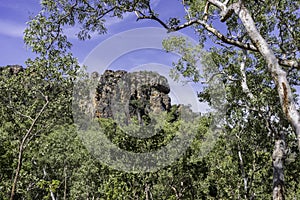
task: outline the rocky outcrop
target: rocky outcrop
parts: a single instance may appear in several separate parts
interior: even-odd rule
[[[24,69],[22,66],[18,65],[8,65],[4,67],[0,67],[0,75],[7,75],[11,76],[12,75],[16,75],[25,70]]]
[[[170,97],[168,95],[170,88],[166,78],[154,72],[144,71],[128,73],[128,72],[119,70],[119,71],[106,70],[100,77],[95,73],[92,74],[92,78],[96,78],[99,80],[99,84],[96,90],[95,101],[96,116],[100,118],[125,118],[125,122],[135,116],[141,124],[144,118],[148,116],[150,112],[157,113],[164,111],[169,111],[171,107]]]

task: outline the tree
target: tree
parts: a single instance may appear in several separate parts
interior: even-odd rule
[[[292,30],[287,35],[283,30],[283,26],[291,28],[294,23],[299,24],[299,16],[296,15],[294,8],[289,9],[290,4],[294,6],[294,2],[285,2],[287,6],[285,11],[281,6],[281,2],[269,8],[265,5],[262,9],[254,10],[249,10],[254,2],[248,2],[244,1],[234,2],[228,5],[229,1],[223,3],[218,1],[209,1],[204,8],[204,15],[202,20],[198,18],[193,20],[191,19],[186,23],[181,26],[177,26],[170,30],[178,30],[183,28],[192,24],[202,27],[213,35],[217,40],[221,40],[222,44],[228,44],[243,49],[242,54],[225,45],[224,51],[217,51],[221,56],[232,56],[239,55],[235,58],[241,62],[233,64],[237,67],[236,73],[228,75],[224,69],[227,81],[233,81],[230,77],[234,77],[240,80],[240,87],[247,96],[249,102],[253,101],[258,102],[264,99],[259,99],[252,94],[251,90],[249,90],[246,73],[246,67],[248,71],[254,61],[257,65],[253,67],[264,73],[266,77],[270,75],[272,83],[276,86],[283,113],[279,118],[284,121],[287,119],[293,127],[299,141],[299,114],[297,110],[295,101],[290,84],[295,84],[295,80],[294,74],[299,64],[297,55],[291,52],[299,52],[299,47],[294,46],[290,42],[300,43],[298,39],[293,37]],[[275,145],[273,155],[273,168],[274,172],[273,183],[273,199],[284,199],[284,183],[283,168],[286,155],[286,143],[285,138],[290,135],[285,131],[281,131],[272,129],[275,139]],[[220,9],[220,20],[227,23],[228,34],[223,35],[215,29],[207,24],[209,10],[209,6],[214,6]],[[280,14],[286,11],[291,13],[291,18],[287,20],[282,18]],[[226,68],[229,63],[221,63],[217,60],[217,65],[222,68]],[[283,57],[289,53],[288,58],[295,59],[292,61],[283,60]],[[263,28],[260,33],[256,27],[269,26],[269,29]],[[262,63],[267,66],[264,71],[258,66]],[[268,108],[259,109],[260,114],[265,113]],[[200,4],[187,3],[188,6],[198,6]],[[193,16],[193,9],[190,7],[188,12]],[[273,104],[271,109],[276,110],[276,106]],[[268,88],[276,89],[271,84]],[[251,61],[246,62],[245,57]],[[272,16],[267,11],[274,13]],[[254,23],[254,18],[259,19]],[[289,71],[283,68],[289,67]],[[211,49],[210,53],[216,52]],[[231,39],[235,36],[237,40]],[[233,12],[236,15],[232,16]]]
[[[2,111],[1,116],[3,120],[0,125],[5,129],[1,130],[9,136],[3,139],[5,142],[14,141],[10,148],[18,148],[17,152],[13,151],[14,155],[18,155],[13,162],[14,171],[12,187],[10,193],[10,199],[15,199],[17,195],[17,188],[22,168],[24,153],[29,144],[38,137],[49,132],[55,125],[72,122],[71,115],[71,108],[70,104],[72,95],[72,81],[77,77],[75,77],[78,66],[76,60],[62,47],[66,45],[64,38],[55,37],[57,41],[46,47],[44,43],[34,43],[33,38],[27,39],[24,40],[33,45],[34,51],[40,55],[33,60],[28,59],[26,69],[19,70],[15,73],[11,73],[12,69],[19,68],[15,66],[9,66],[5,68],[1,69],[1,97],[0,106]],[[8,152],[12,149],[8,148]]]
[[[2,72],[0,76],[1,84],[1,93],[2,97],[0,103],[2,121],[1,122],[2,131],[5,135],[2,135],[3,144],[8,144],[9,146],[3,146],[4,154],[10,154],[13,162],[11,166],[15,167],[14,172],[10,171],[9,173],[15,173],[10,175],[13,179],[11,194],[11,199],[15,199],[19,177],[22,169],[23,160],[25,151],[32,141],[41,135],[46,134],[56,125],[68,122],[71,123],[70,112],[66,112],[67,110],[71,111],[69,106],[72,92],[70,78],[64,77],[63,79],[59,73],[55,72],[50,74],[51,66],[46,71],[43,65],[33,65],[16,73],[13,74],[9,73],[14,66],[10,66],[1,69]],[[17,151],[12,149],[18,149]]]
[[[227,100],[231,102],[227,111],[227,126],[228,134],[236,140],[234,150],[238,156],[238,162],[240,166],[244,184],[245,198],[249,199],[253,198],[253,194],[250,194],[253,175],[248,175],[251,170],[253,174],[261,163],[257,159],[264,154],[263,161],[269,162],[269,166],[265,166],[260,169],[261,173],[273,166],[273,198],[276,199],[279,193],[283,196],[284,187],[287,190],[284,186],[284,176],[289,176],[289,172],[283,173],[286,157],[290,156],[295,146],[295,141],[291,133],[291,128],[278,103],[279,99],[274,89],[275,87],[271,78],[266,75],[261,64],[255,63],[245,55],[245,52],[240,52],[241,56],[239,59],[239,54],[232,53],[230,50],[225,53],[232,55],[222,57],[215,53],[214,59],[218,60],[224,67],[224,74],[231,79],[226,83],[227,91]],[[275,142],[275,148],[273,150],[269,141]],[[272,165],[270,161],[269,157],[273,157]],[[247,148],[242,144],[247,141]],[[250,161],[244,162],[249,158],[254,160]],[[254,193],[258,196],[258,190]],[[261,141],[266,144],[260,145]],[[247,167],[253,167],[249,170]],[[291,75],[290,78],[295,79]],[[251,151],[255,151],[254,155]],[[248,66],[246,71],[245,66]],[[254,70],[253,66],[257,67]],[[273,154],[269,153],[273,151]]]
[[[183,7],[187,13],[186,18],[186,22],[181,24],[179,19],[172,18],[166,23],[158,18],[158,13],[151,9],[150,2],[146,0],[134,1],[105,1],[89,3],[83,0],[71,1],[45,0],[41,2],[43,11],[39,14],[29,23],[29,27],[25,33],[25,38],[28,44],[31,45],[34,51],[39,51],[40,47],[36,45],[39,41],[46,46],[43,48],[44,53],[57,42],[58,47],[66,49],[70,45],[63,34],[63,26],[68,25],[74,26],[76,22],[82,25],[81,30],[78,34],[79,39],[86,39],[92,37],[88,34],[92,31],[98,31],[99,35],[105,33],[105,17],[109,14],[114,17],[120,17],[127,12],[136,12],[138,20],[145,19],[156,20],[169,31],[176,31],[188,27],[193,27],[198,32],[201,39],[206,39],[210,34],[217,44],[229,45],[256,53],[255,57],[262,57],[266,65],[266,69],[270,74],[278,91],[282,108],[287,118],[294,128],[298,137],[300,137],[299,124],[299,116],[289,83],[287,80],[287,73],[284,69],[288,68],[290,69],[299,68],[299,59],[297,53],[299,47],[298,30],[299,16],[297,16],[297,8],[299,8],[299,3],[294,1],[261,2],[253,1],[227,1],[223,2],[215,0],[210,0],[206,2],[190,1],[182,1]],[[211,24],[214,19],[213,13],[217,13],[221,22],[226,22],[225,26],[227,33],[223,34]],[[38,21],[41,25],[36,25]],[[264,4],[260,7],[258,4]],[[260,33],[257,28],[261,29]]]
[[[24,36],[27,42],[34,50],[51,57],[48,50],[55,46],[54,50],[63,49],[64,53],[71,46],[63,32],[63,26],[81,24],[81,30],[78,34],[79,39],[90,39],[90,32],[96,31],[100,34],[106,33],[105,22],[105,17],[109,16],[121,18],[125,12],[136,12],[137,20],[148,19],[155,20],[169,31],[178,31],[185,28],[192,27],[199,36],[200,46],[203,46],[205,40],[210,39],[223,51],[216,51],[212,48],[208,49],[213,56],[216,52],[222,56],[232,56],[238,59],[246,52],[249,62],[240,70],[241,63],[233,67],[231,75],[221,71],[225,75],[224,80],[230,81],[232,77],[238,76],[242,80],[238,86],[243,89],[242,93],[246,94],[246,101],[261,101],[257,96],[251,95],[251,88],[248,81],[246,68],[250,65],[251,69],[260,71],[270,82],[269,88],[276,90],[281,107],[281,113],[280,120],[288,121],[296,135],[299,150],[300,148],[300,117],[291,85],[296,84],[294,76],[299,68],[300,26],[299,13],[299,2],[287,0],[281,1],[253,1],[247,0],[231,1],[227,0],[223,2],[218,0],[196,1],[182,1],[182,7],[186,13],[184,20],[172,17],[168,20],[160,19],[158,14],[151,8],[150,0],[128,1],[117,1],[111,0],[90,2],[83,0],[66,1],[56,0],[43,0],[42,5],[42,10],[29,24]],[[275,142],[274,160],[279,159],[278,166],[282,165],[285,156],[280,156],[285,150],[285,145],[279,145],[288,136],[284,130]],[[196,72],[195,68],[187,58],[183,57],[180,64],[185,67],[179,71],[188,76]],[[283,179],[278,186],[274,183],[274,199],[284,199],[282,189],[276,190],[283,187]],[[214,25],[217,20],[225,24],[220,28]],[[217,67],[221,68],[227,65],[217,62]],[[57,63],[54,58],[51,63]],[[271,110],[275,105],[269,105]],[[264,109],[258,111],[264,113]]]
[[[299,141],[299,149],[300,147],[300,131],[299,116],[288,79],[287,78],[287,73],[282,67],[299,68],[299,59],[296,53],[299,49],[299,45],[298,35],[298,31],[293,31],[293,26],[299,23],[299,17],[296,13],[299,3],[286,1],[275,2],[275,6],[267,6],[268,2],[264,2],[264,6],[259,9],[248,9],[257,6],[255,1],[239,1],[237,2],[208,0],[204,5],[196,1],[191,1],[183,2],[183,5],[187,7],[187,22],[180,25],[169,25],[161,21],[150,8],[148,14],[138,10],[138,19],[150,19],[158,21],[161,24],[169,31],[176,31],[193,25],[202,37],[207,37],[207,32],[211,33],[220,44],[229,45],[253,52],[257,52],[261,55],[254,54],[256,58],[262,57],[266,65],[266,69],[270,74],[276,86],[282,107],[286,117],[294,128]],[[211,15],[216,11],[219,11],[219,17],[221,22],[226,22],[227,33],[223,34],[210,24],[213,19]],[[289,11],[290,18],[286,19],[282,14]],[[257,27],[267,27],[271,27],[269,29],[263,28],[260,34]],[[288,33],[284,32],[284,27],[288,28]]]

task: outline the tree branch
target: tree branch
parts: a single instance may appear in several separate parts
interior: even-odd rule
[[[237,143],[238,151],[239,163],[240,165],[242,176],[244,183],[245,199],[247,199],[248,189],[248,176],[245,171],[244,163],[242,155],[242,151],[240,145],[240,139],[239,135],[236,134],[236,136],[238,139],[238,145]]]
[[[206,22],[208,19],[208,12],[210,4],[211,3],[207,2],[206,3],[204,10],[204,15],[203,20]]]
[[[252,44],[246,43],[241,42],[227,37],[211,26],[204,21],[197,19],[191,20],[181,25],[174,27],[170,27],[165,23],[153,15],[149,16],[143,15],[138,17],[138,19],[150,19],[154,20],[158,22],[165,28],[170,32],[175,31],[188,27],[192,25],[200,25],[209,32],[213,34],[217,38],[225,43],[230,44],[245,50],[249,50],[259,52],[266,62],[267,64],[267,69],[271,74],[272,78],[276,85],[282,108],[283,111],[288,120],[293,127],[296,133],[298,142],[297,140],[299,151],[300,149],[300,114],[296,107],[296,103],[294,100],[292,91],[290,85],[288,81],[286,72],[282,69],[282,65],[292,67],[299,67],[298,61],[279,60],[275,55],[274,51],[270,48],[268,43],[263,37],[258,30],[249,10],[243,5],[242,1],[231,4],[227,9],[227,5],[217,0],[208,0],[208,2],[214,5],[221,10],[221,20],[225,21],[233,14],[230,12],[234,11],[241,21],[247,33],[251,40]]]
[[[226,10],[226,5],[228,3],[229,2],[225,1],[226,4],[225,4],[220,1],[216,0],[208,0],[208,2],[214,5],[221,10],[221,11]]]
[[[147,16],[139,11],[136,11],[137,19],[138,20],[145,19],[149,19],[157,21],[160,24],[169,32],[174,32],[185,28],[194,25],[200,25],[209,32],[213,34],[215,36],[220,40],[228,44],[230,44],[246,50],[257,51],[258,51],[256,47],[253,45],[249,43],[244,43],[237,40],[232,39],[227,37],[219,32],[219,31],[208,24],[205,21],[196,19],[192,20],[191,20],[180,25],[175,27],[170,27],[165,23],[154,15]]]
[[[279,60],[279,64],[286,67],[290,67],[300,69],[300,62],[295,61],[297,60],[292,60],[278,59]]]
[[[143,14],[141,11],[137,11],[135,12],[138,18],[137,17],[137,21],[141,20],[142,19],[149,19],[157,21],[160,25],[162,25],[165,29],[170,30],[170,27],[165,23],[158,18],[154,15],[153,14],[148,16]]]
[[[242,61],[240,65],[240,70],[242,77],[241,86],[244,93],[246,93],[246,94],[249,98],[249,99],[253,100],[254,99],[254,95],[253,94],[250,90],[247,83],[247,79],[245,71],[245,65],[247,57],[246,51],[244,49],[243,54],[243,56]]]
[[[20,171],[21,169],[23,157],[23,153],[25,148],[25,146],[24,146],[28,138],[32,132],[34,127],[36,124],[38,120],[46,108],[49,103],[48,96],[45,96],[43,95],[45,99],[46,102],[45,103],[31,124],[30,128],[27,131],[20,144],[19,151],[17,166],[13,183],[12,187],[10,200],[14,200],[16,188],[17,188],[17,183],[19,176]]]

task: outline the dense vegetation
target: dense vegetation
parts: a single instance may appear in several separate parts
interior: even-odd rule
[[[152,10],[150,0],[120,1],[110,0],[89,2],[85,0],[43,0],[41,12],[28,23],[24,38],[27,45],[39,55],[36,59],[27,61],[27,69],[14,75],[7,70],[1,70],[0,83],[0,182],[0,199],[161,199],[300,199],[300,167],[299,150],[300,126],[296,92],[294,86],[299,85],[299,40],[300,36],[299,1],[220,1],[216,0],[198,1],[182,1],[182,7],[186,13],[185,18],[180,19],[170,16],[169,20],[159,19],[159,14]],[[169,31],[177,31],[184,28],[194,28],[200,44],[193,48],[180,38],[170,38],[164,42],[166,50],[180,53],[182,58],[173,69],[195,81],[199,81],[199,74],[195,67],[200,51],[204,46],[204,42],[209,39],[217,44],[213,47],[209,47],[207,54],[201,55],[207,68],[206,75],[210,77],[217,77],[225,84],[227,105],[224,128],[212,150],[204,156],[200,156],[204,137],[209,132],[210,116],[202,116],[195,126],[196,138],[182,157],[170,165],[152,173],[129,173],[115,170],[101,163],[86,149],[77,133],[78,127],[74,126],[71,112],[72,84],[78,74],[79,65],[70,52],[71,45],[63,31],[66,26],[83,25],[78,35],[80,40],[88,39],[92,30],[101,34],[105,33],[105,16],[121,17],[126,12],[135,12],[139,20],[150,19],[156,21]],[[165,139],[172,136],[176,121],[168,121],[162,131],[165,135],[159,138],[161,143],[147,143],[128,140],[120,143],[125,134],[113,127],[114,123],[110,118],[98,121],[106,128],[108,137],[116,143],[133,151],[148,150],[149,146],[162,145]],[[209,87],[199,95],[200,100],[211,102],[211,91]],[[224,22],[224,31],[213,26],[216,20]],[[172,119],[174,113],[168,113],[166,120]]]
[[[246,116],[235,102],[242,104],[245,97],[235,84],[228,84],[228,89],[227,97],[231,99],[232,104],[228,107],[228,125],[225,132],[221,134],[213,148],[206,156],[201,156],[205,136],[208,132],[211,123],[209,115],[201,117],[195,125],[197,133],[193,142],[182,157],[168,166],[155,172],[128,173],[116,170],[102,163],[94,157],[86,147],[78,134],[78,127],[72,125],[72,117],[70,113],[70,102],[72,91],[71,83],[64,79],[65,87],[48,80],[41,84],[33,85],[34,81],[42,79],[32,77],[32,73],[29,68],[14,75],[8,72],[9,67],[2,69],[1,77],[1,90],[3,97],[1,101],[1,189],[1,198],[5,199],[9,197],[11,190],[12,182],[18,163],[18,154],[20,150],[20,145],[24,143],[21,166],[16,193],[14,198],[19,199],[182,199],[229,199],[233,198],[248,199],[254,198],[261,199],[271,199],[272,187],[272,155],[273,145],[269,141],[275,140],[275,136],[270,134],[270,129],[278,129],[278,131],[289,131],[288,123],[278,117],[278,120],[272,120],[253,109]],[[135,140],[116,128],[116,123],[111,119],[100,119],[100,123],[105,130],[106,136],[115,144],[126,150],[137,152],[142,152],[161,147],[173,137],[179,122],[176,116],[177,107],[173,106],[172,110],[165,118],[166,122],[160,133],[151,140]],[[297,152],[296,143],[292,134],[288,134],[288,153],[285,176],[286,182],[286,191],[288,199],[299,198],[299,156]],[[260,88],[260,94],[268,105],[279,106],[273,90],[268,89],[268,85],[265,81],[266,86]],[[277,112],[270,110],[269,117],[282,115],[279,107]],[[249,76],[249,81],[254,78],[263,79],[263,73],[255,76]],[[47,103],[47,99],[51,103],[40,115],[40,112]],[[28,136],[24,139],[32,125],[34,121],[35,123]],[[207,94],[203,92],[202,99]],[[255,107],[260,105],[255,101]],[[55,86],[55,90],[48,89]]]

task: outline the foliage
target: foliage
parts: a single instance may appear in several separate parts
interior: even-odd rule
[[[182,1],[182,7],[187,14],[183,19],[171,16],[166,20],[158,18],[160,15],[151,8],[151,0],[128,1],[42,0],[42,11],[29,22],[24,37],[25,43],[39,56],[27,62],[27,68],[12,76],[8,70],[1,69],[0,82],[0,158],[0,199],[7,199],[12,191],[11,185],[17,186],[12,199],[197,199],[270,199],[272,195],[272,159],[273,143],[283,135],[287,147],[285,167],[286,199],[299,199],[299,155],[294,131],[298,134],[297,125],[289,113],[299,116],[298,110],[285,108],[287,99],[289,108],[296,104],[295,86],[299,85],[299,47],[300,39],[299,1],[282,0],[274,1],[227,1],[221,2],[216,0],[200,1]],[[91,38],[91,32],[106,33],[105,21],[109,17],[120,17],[129,12],[135,12],[138,20],[147,19],[155,20],[169,31],[176,31],[190,27],[195,30],[199,44],[195,46],[182,38],[174,37],[164,41],[166,51],[174,51],[183,55],[178,63],[174,63],[173,75],[176,80],[180,74],[194,81],[207,80],[206,89],[199,95],[200,99],[213,104],[211,97],[213,77],[224,83],[227,97],[219,100],[227,103],[225,124],[222,134],[212,149],[205,157],[201,157],[203,149],[203,138],[210,134],[209,125],[212,119],[208,116],[201,117],[198,124],[189,126],[198,134],[184,155],[175,162],[157,172],[133,174],[115,170],[99,162],[91,155],[77,133],[77,127],[72,126],[71,106],[72,84],[78,72],[78,65],[70,50],[72,45],[64,33],[64,28],[78,24],[82,26],[78,34],[79,39],[83,40]],[[112,119],[101,119],[100,123],[106,132],[106,136],[120,147],[133,152],[142,152],[161,147],[171,140],[180,123],[172,112],[163,116],[161,132],[155,137],[147,140],[137,140],[125,134]],[[138,119],[132,119],[132,123],[128,130],[139,130]],[[208,47],[204,44],[209,40],[215,43],[215,47]],[[197,67],[200,62],[204,69],[203,77]],[[139,107],[139,102],[133,102],[135,107]],[[248,13],[251,18],[244,20]],[[251,27],[251,19],[255,22]],[[205,54],[202,48],[207,48]],[[245,16],[239,15],[243,11]],[[224,23],[220,25],[219,20]]]

